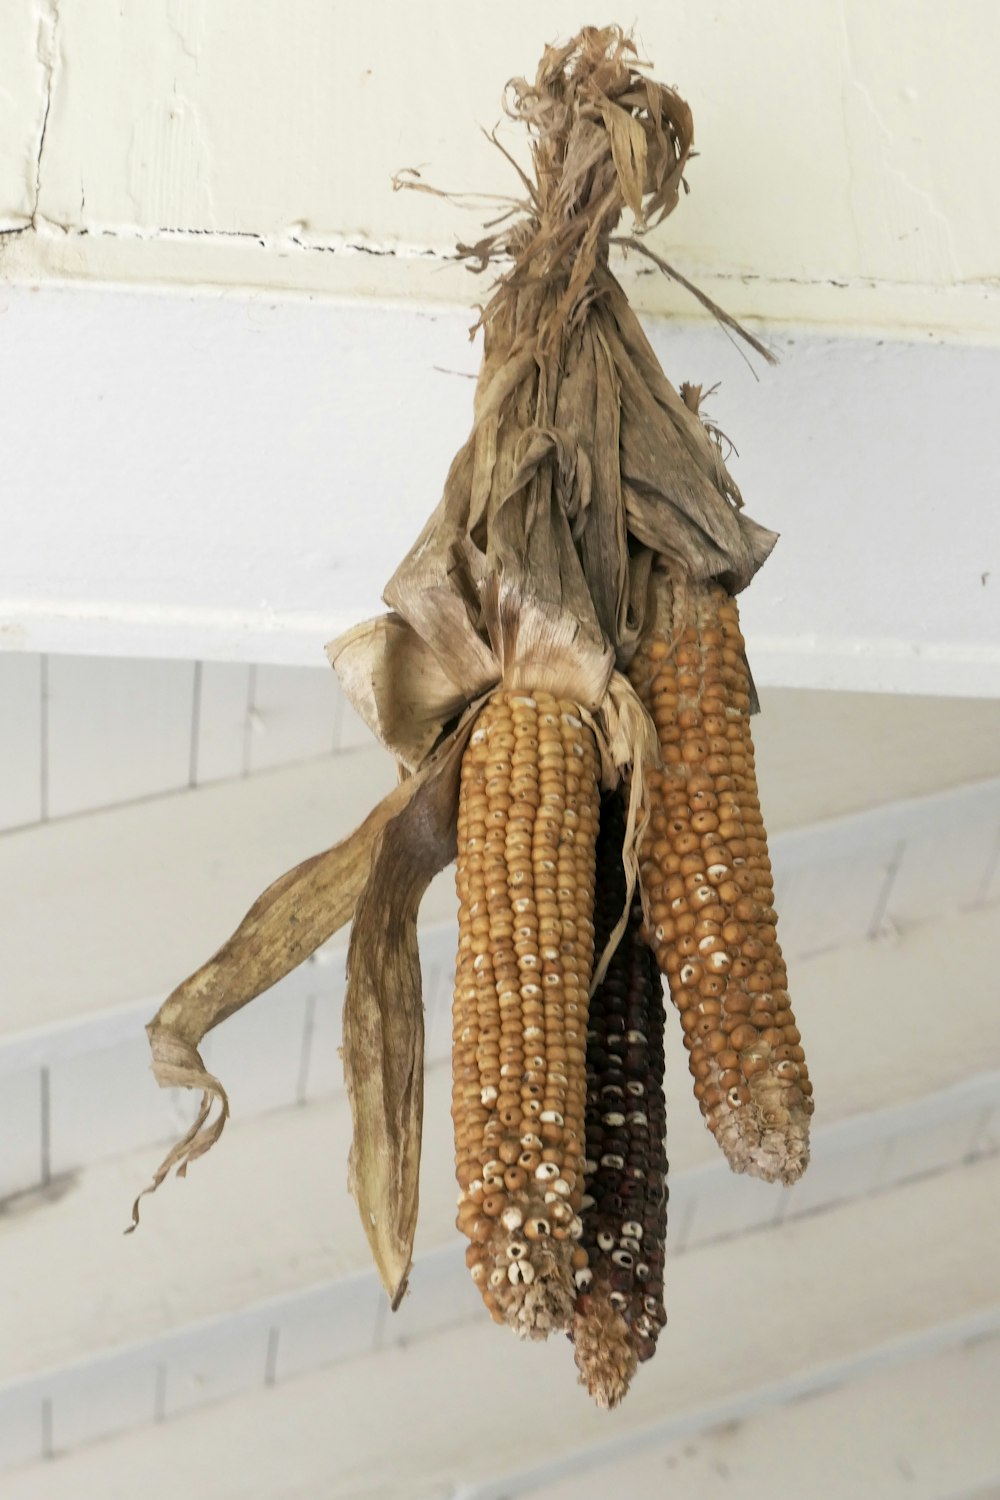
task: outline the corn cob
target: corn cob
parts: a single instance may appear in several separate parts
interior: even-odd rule
[[[535,1338],[569,1325],[575,1292],[574,1273],[587,1263],[581,1246],[588,993],[594,956],[594,869],[599,806],[597,749],[574,705],[549,695],[497,691],[482,709],[463,759],[457,834],[459,941],[453,1015],[453,1105],[459,1197],[458,1226],[471,1240],[466,1259],[493,1318]]]
[[[649,824],[640,853],[640,874],[649,925],[648,936],[678,1008],[700,1108],[734,1170],[771,1180],[795,1182],[806,1166],[812,1089],[788,996],[786,971],[776,936],[772,875],[758,797],[749,717],[750,682],[736,603],[718,584],[692,586],[680,620],[673,622],[673,595],[668,578],[655,576],[656,618],[631,667],[629,675],[655,722],[665,769],[647,777]]]
[[[626,1392],[638,1363],[651,1358],[666,1316],[662,1302],[667,1208],[662,983],[654,956],[642,937],[642,908],[636,892],[627,925],[604,978],[592,996],[588,1023],[585,1191],[582,1216],[589,1267],[576,1275],[580,1289],[572,1333],[581,1380],[601,1406],[616,1406]],[[621,852],[626,831],[623,793],[616,791],[602,798],[595,906],[595,948],[601,952],[619,918],[627,895]]]

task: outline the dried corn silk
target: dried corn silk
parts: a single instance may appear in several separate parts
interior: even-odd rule
[[[665,574],[654,576],[657,617],[629,672],[656,725],[665,769],[647,776],[649,824],[640,852],[641,877],[650,927],[649,938],[678,1008],[700,1108],[734,1170],[769,1180],[796,1181],[807,1164],[812,1087],[788,995],[786,971],[777,937],[771,868],[758,796],[750,721],[751,687],[736,603],[718,584],[679,590],[677,621],[673,617],[674,590]]]
[[[667,1217],[664,1075],[664,1013],[661,977],[654,957],[642,936],[642,904],[637,893],[632,902],[627,926],[600,985],[591,996],[588,1026],[585,1190],[582,1243],[588,1254],[589,1267],[576,1275],[579,1292],[572,1334],[581,1381],[601,1406],[616,1406],[625,1394],[638,1363],[650,1359],[666,1317],[663,1301],[664,1258]],[[595,903],[595,940],[599,951],[617,923],[627,892],[621,857],[626,823],[624,798],[618,790],[602,797]]]
[[[459,1198],[458,1227],[472,1239],[466,1258],[491,1314],[526,1336],[542,1337],[569,1324],[575,1295],[574,1272],[587,1263],[580,1245],[583,1174],[587,997],[594,955],[594,866],[598,816],[597,752],[593,735],[571,704],[546,694],[496,693],[481,711],[463,760],[458,819],[459,946],[454,997],[453,1101]]]

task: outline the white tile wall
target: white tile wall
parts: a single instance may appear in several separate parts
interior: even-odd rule
[[[977,899],[983,904],[988,904],[1000,903],[1000,831],[998,831],[992,855],[989,861]]]
[[[304,668],[61,656],[0,652],[0,833],[50,817],[68,816],[193,785],[209,783],[372,744],[371,734],[347,703],[330,667]]]
[[[300,1088],[301,1096],[310,1099],[324,1097],[344,1088],[343,1070],[339,1052],[342,1042],[342,1011],[346,969],[346,955],[343,949],[325,949],[314,955],[314,961],[306,965],[307,988],[312,997],[312,1006],[307,1016],[308,1036]]]
[[[425,1011],[425,1052],[429,1063],[450,1058],[452,1042],[452,1008],[454,985],[454,969],[457,944],[457,925],[443,924],[435,929],[430,929],[421,935],[420,945]]]
[[[26,1389],[16,1388],[0,1391],[0,1470],[8,1469],[40,1459],[43,1454],[43,1396],[36,1387]]]
[[[51,1405],[51,1440],[54,1453],[67,1452],[82,1445],[149,1422],[154,1417],[157,1368],[156,1355],[147,1348],[127,1351],[102,1360],[98,1372],[89,1367],[74,1367],[38,1383]]]
[[[196,732],[194,739],[192,778],[197,785],[243,775],[245,762],[251,669],[246,663],[199,663]]]
[[[986,1154],[1000,1150],[1000,1101],[987,1117],[981,1126],[974,1144],[975,1155]]]
[[[696,1205],[685,1234],[685,1248],[689,1250],[708,1241],[753,1230],[775,1222],[780,1216],[785,1189],[779,1185],[766,1183],[747,1177],[738,1177],[713,1170],[706,1174],[703,1184],[695,1186]]]
[[[276,1379],[285,1379],[312,1368],[365,1354],[374,1349],[379,1312],[385,1296],[374,1277],[361,1274],[319,1288],[290,1302],[274,1315],[278,1336],[275,1366]]]
[[[343,694],[338,691],[340,705],[338,720],[338,749],[344,751],[369,745],[373,738],[371,732]]]
[[[690,1173],[674,1179],[672,1183],[668,1182],[668,1238],[672,1254],[677,1255],[685,1253],[689,1247],[691,1234],[698,1209],[699,1192],[696,1174]]]
[[[253,668],[250,694],[247,772],[255,772],[332,753],[336,746],[337,724],[340,702],[332,668],[295,668],[260,665]]]
[[[889,1144],[884,1170],[887,1179],[896,1182],[949,1167],[971,1155],[981,1138],[981,1121],[977,1116],[959,1115],[952,1119],[934,1121],[895,1137]]]
[[[449,1245],[415,1259],[408,1292],[399,1309],[394,1313],[387,1306],[379,1327],[379,1347],[399,1345],[472,1320],[480,1314],[481,1300],[464,1264],[464,1257],[455,1253],[454,1247]]]
[[[786,955],[807,955],[864,939],[881,913],[881,906],[896,855],[896,841],[887,841],[874,851],[860,851],[843,857],[806,863],[787,861],[780,836],[773,841],[772,855],[781,925],[781,942]]]
[[[137,1145],[173,1139],[187,1125],[195,1097],[187,1090],[161,1090],[151,1073],[149,1044],[140,1024],[133,1037],[109,1047],[56,1059],[48,1068],[50,1166],[53,1177],[110,1156],[134,1149]]]
[[[0,1082],[0,1204],[9,1197],[38,1185],[42,1178],[42,1086],[40,1069],[32,1068],[5,1076]]]
[[[48,815],[57,817],[181,788],[189,784],[194,683],[194,663],[53,656],[48,659],[47,765]]]
[[[116,1431],[180,1412],[332,1363],[407,1344],[481,1317],[481,1305],[464,1267],[464,1254],[456,1235],[453,1242],[416,1256],[409,1295],[396,1315],[390,1314],[374,1271],[357,1274],[250,1307],[229,1317],[178,1331],[147,1346],[132,1347],[0,1391],[0,1469],[41,1458],[48,1427],[51,1451],[58,1453]],[[823,1210],[838,1201],[890,1188],[919,1170],[961,1166],[971,1138],[978,1135],[978,1150],[1000,1149],[1000,1108],[992,1112],[990,1131],[983,1132],[983,1118],[1000,1088],[994,1075],[895,1110],[817,1131],[812,1164],[803,1183],[790,1191],[732,1176],[722,1161],[679,1178],[670,1199],[670,1247],[675,1256],[712,1240],[778,1224],[783,1219]]]
[[[201,1051],[207,1067],[224,1081],[233,1114],[237,1118],[288,1105],[297,1099],[302,1074],[310,975],[307,967],[301,967],[245,1007],[207,1036]]]
[[[808,1169],[797,1184],[781,1190],[779,1219],[792,1218],[854,1198],[867,1195],[886,1180],[886,1164],[890,1145],[883,1140],[875,1141],[864,1152],[846,1151],[835,1135],[817,1132],[811,1145],[811,1158]]]
[[[193,1408],[264,1383],[267,1366],[269,1328],[262,1318],[255,1316],[246,1320],[234,1320],[230,1325],[218,1325],[202,1331],[195,1331],[169,1348],[163,1390],[163,1415],[168,1419]]]
[[[996,855],[991,838],[981,837],[982,812],[989,810],[992,787],[912,806],[913,834],[887,823],[888,808],[873,815],[875,833],[863,817],[775,839],[775,866],[781,873],[783,938],[790,953],[866,939],[884,909],[891,920],[917,920],[929,911],[917,871],[959,867],[962,883],[943,881],[944,907],[983,889]],[[225,1079],[237,1117],[329,1095],[344,1087],[340,1056],[345,950],[339,938],[270,992],[258,998],[205,1040],[205,1062]],[[56,1175],[118,1151],[173,1138],[191,1117],[192,1099],[184,1090],[170,1095],[156,1088],[151,1076],[139,1012],[133,1027],[118,1032],[113,1045],[87,1043],[86,1030],[50,1060],[41,1037],[34,1044],[30,1060],[49,1067],[51,1171]],[[11,1061],[15,1078],[0,1094],[0,1123],[8,1120],[0,1169],[0,1197],[36,1185],[41,1160],[38,1073]],[[421,932],[428,1064],[446,1061],[451,1048],[451,997],[455,940],[454,924],[440,921]],[[893,834],[893,850],[916,850],[904,885],[891,880],[888,832]],[[808,1206],[813,1187],[794,1189],[786,1213],[800,1194]],[[726,1205],[726,1214],[741,1212],[734,1197]],[[706,1234],[704,1213],[695,1233]],[[958,850],[968,849],[967,871]],[[907,868],[903,858],[896,879]],[[933,915],[941,909],[935,895]]]
[[[979,820],[965,819],[956,827],[906,841],[887,902],[886,916],[900,928],[934,918],[945,901],[950,910],[969,907],[979,898],[996,843],[998,818],[987,816]]]
[[[41,664],[38,656],[9,652],[0,654],[0,735],[2,739],[2,761],[0,765],[0,831],[36,822],[42,816],[42,735]]]

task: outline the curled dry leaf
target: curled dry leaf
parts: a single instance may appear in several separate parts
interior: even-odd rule
[[[182,1177],[189,1163],[205,1153],[219,1139],[230,1109],[223,1085],[207,1071],[196,1048],[207,1033],[295,968],[349,920],[368,878],[374,842],[385,826],[407,806],[433,772],[433,763],[423,773],[396,786],[349,837],[322,854],[311,857],[278,879],[259,897],[228,941],[201,967],[173,991],[148,1026],[154,1077],[162,1087],[182,1086],[203,1091],[203,1100],[194,1124],[160,1164],[150,1185],[134,1203],[132,1229],[138,1223],[140,1198],[155,1190],[174,1167]],[[208,1124],[213,1101],[220,1106],[215,1120]]]

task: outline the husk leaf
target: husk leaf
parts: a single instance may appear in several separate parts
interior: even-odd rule
[[[395,1310],[405,1292],[417,1219],[422,1116],[424,1031],[417,929],[418,908],[431,878],[454,859],[460,764],[472,725],[471,715],[420,777],[413,795],[375,838],[369,874],[356,906],[349,949],[343,1023],[343,1062],[354,1127],[349,1162],[349,1181],[382,1282]]]
[[[480,266],[507,264],[481,317],[485,345],[470,436],[451,466],[441,503],[384,591],[386,602],[423,638],[449,677],[473,695],[487,685],[488,667],[481,653],[487,630],[476,592],[494,574],[518,596],[575,618],[583,635],[611,645],[619,670],[627,665],[646,621],[648,579],[653,557],[675,562],[695,582],[719,577],[733,593],[745,587],[772,547],[776,536],[747,517],[713,433],[667,379],[607,261],[621,215],[628,207],[641,234],[675,207],[694,134],[689,108],[674,91],[643,76],[629,63],[635,48],[619,28],[587,28],[565,45],[546,49],[533,82],[517,78],[508,87],[508,112],[528,129],[536,178],[520,205],[524,213],[460,252]],[[654,255],[665,274],[683,277]],[[634,235],[627,242],[647,252]]]
[[[409,771],[415,770],[427,757],[444,734],[445,726],[465,709],[468,701],[466,691],[446,672],[428,645],[402,617],[392,612],[355,626],[326,647],[327,655],[348,696],[370,730]]]
[[[179,1176],[218,1141],[230,1109],[222,1083],[207,1071],[197,1049],[205,1034],[287,974],[352,918],[356,901],[368,877],[374,842],[386,823],[404,809],[421,787],[423,778],[415,776],[393,789],[350,836],[325,852],[307,859],[272,883],[255,902],[233,934],[214,955],[171,993],[146,1029],[151,1044],[153,1076],[162,1087],[200,1088],[204,1095],[195,1122],[162,1162],[149,1185],[132,1205],[133,1229],[138,1223],[140,1198],[156,1190],[175,1165]],[[220,1106],[216,1119],[208,1123],[214,1101]]]

